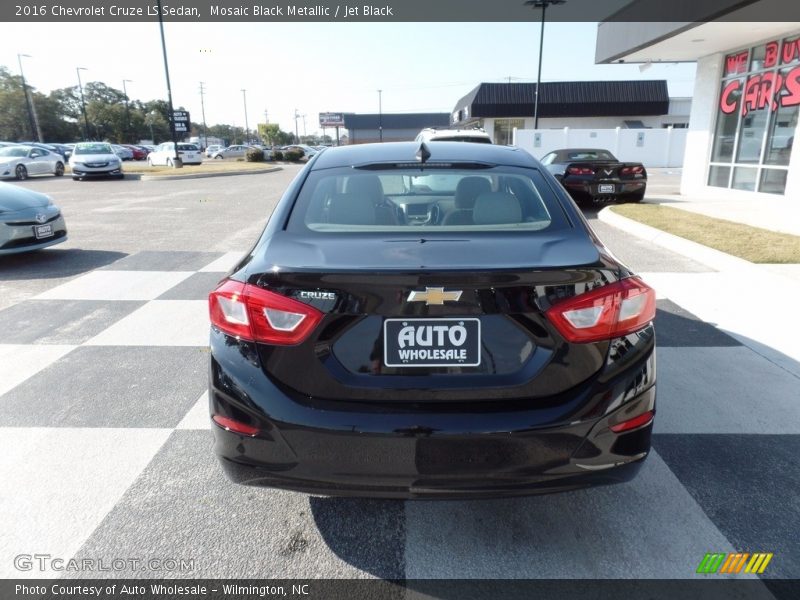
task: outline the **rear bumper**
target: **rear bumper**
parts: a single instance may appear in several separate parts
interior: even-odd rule
[[[376,406],[365,403],[301,403],[288,396],[263,374],[253,347],[213,331],[211,338],[210,411],[257,426],[260,432],[251,438],[214,425],[215,450],[228,477],[236,483],[285,489],[321,495],[397,498],[443,498],[496,497],[546,493],[625,482],[634,476],[649,452],[652,422],[618,435],[608,427],[655,408],[655,366],[652,339],[631,363],[604,380],[602,376],[576,390],[583,417],[566,416],[553,423],[542,423],[543,411],[514,404],[484,402],[435,408]]]
[[[607,198],[612,199],[619,198],[623,198],[630,195],[641,194],[646,188],[647,180],[623,181],[619,180],[604,182],[601,184],[614,185],[614,192],[601,191],[600,184],[596,182],[582,181],[575,181],[567,179],[561,182],[573,198],[589,199],[590,198]]]

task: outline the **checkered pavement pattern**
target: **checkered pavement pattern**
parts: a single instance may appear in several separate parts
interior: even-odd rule
[[[698,317],[668,295],[717,275],[709,272],[644,274],[662,290],[657,318],[659,397],[653,451],[637,479],[628,484],[547,496],[480,502],[410,502],[325,498],[228,484],[213,455],[207,405],[207,294],[243,253],[140,252],[75,277],[0,311],[0,513],[6,516],[0,534],[0,577],[134,577],[563,578],[691,578],[705,552],[774,552],[766,577],[798,577],[800,549],[800,398],[797,374]],[[82,558],[157,557],[195,560],[190,572],[143,573],[127,570],[109,573],[18,572],[12,557],[23,552]]]

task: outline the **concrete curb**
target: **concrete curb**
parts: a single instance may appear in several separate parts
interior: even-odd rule
[[[237,171],[230,171],[215,173],[202,173],[182,175],[169,175],[161,176],[141,174],[126,174],[125,178],[137,179],[143,181],[157,181],[206,178],[217,177],[245,175],[270,173],[282,170],[282,167],[269,167],[264,169]]]
[[[766,271],[761,266],[706,246],[663,231],[636,221],[613,212],[610,207],[605,207],[598,214],[599,219],[608,224],[640,238],[682,255],[688,258],[702,263],[718,271],[740,271],[745,270]]]

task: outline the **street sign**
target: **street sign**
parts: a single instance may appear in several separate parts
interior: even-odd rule
[[[189,132],[191,127],[190,114],[188,111],[178,110],[173,110],[173,120],[176,133],[185,133]]]
[[[319,113],[319,119],[320,127],[343,127],[344,125],[343,113],[337,113],[328,112],[324,113]]]

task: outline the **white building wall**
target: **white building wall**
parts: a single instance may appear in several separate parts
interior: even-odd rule
[[[538,159],[554,150],[566,148],[596,148],[607,149],[619,159],[626,162],[642,162],[646,167],[657,168],[682,166],[686,143],[687,129],[624,129],[620,128],[608,129],[582,129],[564,128],[560,130],[544,129],[537,130],[529,129],[515,131],[514,145],[527,151]]]
[[[721,83],[723,60],[723,54],[715,54],[698,59],[697,64],[694,92],[687,137],[686,150],[684,154],[681,184],[681,194],[688,195],[701,193],[708,189],[716,189],[719,193],[719,188],[708,188],[707,183],[708,164],[715,125],[717,104]]]
[[[629,120],[641,121],[645,127],[657,129],[663,128],[665,124],[680,123],[689,123],[689,111],[687,105],[682,114],[672,113],[667,115],[651,116],[597,117],[574,117],[552,118],[539,118],[539,129],[562,129],[566,127],[577,129],[613,129],[617,127],[626,128],[624,121]],[[484,128],[493,138],[495,118],[483,118]],[[523,129],[534,129],[534,117],[526,117],[524,121]]]

